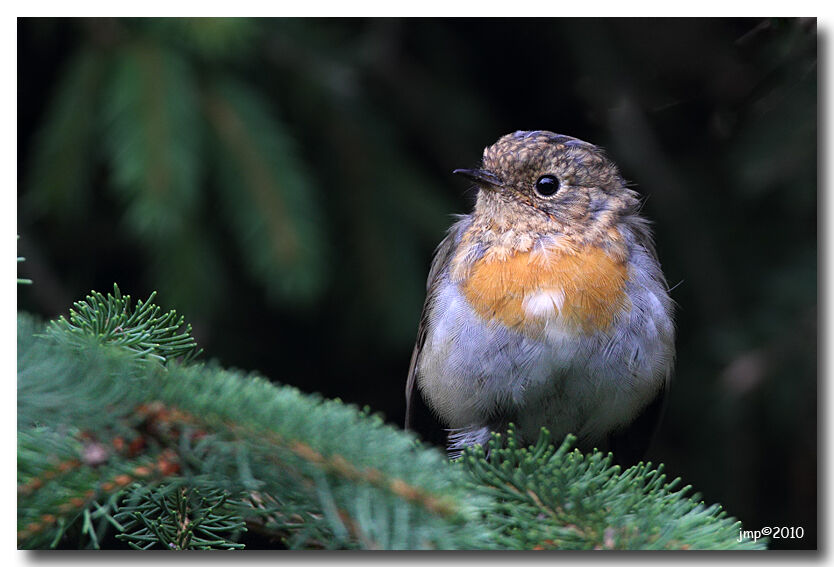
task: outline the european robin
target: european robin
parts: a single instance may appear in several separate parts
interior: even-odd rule
[[[474,182],[478,190],[473,213],[460,216],[438,247],[429,272],[426,297],[406,386],[406,428],[411,424],[416,387],[431,410],[448,428],[448,449],[453,454],[472,444],[483,444],[493,431],[500,431],[512,422],[522,442],[535,442],[543,426],[558,440],[573,432],[581,448],[615,449],[618,435],[631,453],[641,453],[640,438],[630,440],[624,433],[649,407],[658,409],[669,382],[674,356],[673,304],[654,247],[648,220],[641,216],[639,195],[628,187],[617,168],[600,148],[575,138],[546,131],[519,131],[505,136],[484,150],[481,168],[454,170]]]

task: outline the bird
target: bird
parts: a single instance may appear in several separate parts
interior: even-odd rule
[[[471,445],[485,445],[493,432],[500,433],[511,424],[522,443],[535,443],[544,426],[555,440],[573,433],[578,449],[612,451],[619,462],[634,462],[644,454],[663,409],[675,359],[674,306],[655,249],[650,223],[641,213],[642,201],[603,149],[577,138],[544,130],[520,131],[505,135],[484,150],[480,168],[453,170],[472,182],[478,191],[472,213],[458,216],[435,251],[427,281],[427,291],[406,381],[406,429],[412,429],[416,405],[422,402],[446,428],[446,447],[452,458]]]

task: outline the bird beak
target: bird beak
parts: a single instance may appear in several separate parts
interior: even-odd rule
[[[452,173],[462,175],[482,185],[485,185],[489,187],[496,188],[503,186],[503,181],[490,171],[482,169],[456,169]]]

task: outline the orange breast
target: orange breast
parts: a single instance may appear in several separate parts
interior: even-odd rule
[[[488,255],[475,262],[461,283],[463,294],[479,315],[486,320],[496,320],[527,333],[539,333],[548,320],[558,320],[561,325],[578,333],[590,333],[610,326],[616,314],[626,306],[628,301],[624,291],[627,274],[626,262],[612,258],[600,248],[588,247],[573,253],[520,252],[502,258]]]

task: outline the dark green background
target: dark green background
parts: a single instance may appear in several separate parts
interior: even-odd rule
[[[817,33],[814,19],[501,19],[83,20],[21,19],[18,26],[18,225],[21,274],[35,283],[19,289],[19,308],[52,318],[90,290],[109,291],[114,281],[137,299],[159,289],[159,304],[183,312],[208,356],[326,396],[370,406],[398,425],[404,416],[403,388],[432,251],[455,214],[469,211],[474,195],[450,170],[477,165],[484,146],[517,129],[548,129],[602,145],[646,199],[644,213],[655,222],[658,252],[678,307],[678,359],[667,415],[650,458],[743,521],[745,529],[801,525],[805,538],[772,541],[772,548],[815,548],[817,525]]]

